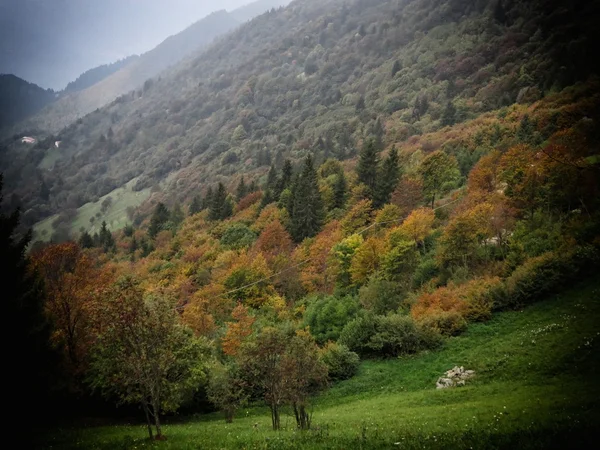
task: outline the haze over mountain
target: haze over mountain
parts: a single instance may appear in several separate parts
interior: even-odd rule
[[[143,53],[153,48],[170,35],[175,34],[213,11],[225,9],[232,10],[251,2],[251,0],[222,0],[218,2],[203,0],[51,0],[1,0],[0,5],[0,73],[10,73],[42,87],[60,90],[88,69],[113,62],[131,55]]]
[[[287,4],[291,0],[259,0],[229,12],[223,9],[202,18],[178,33],[170,36],[154,48],[144,53],[140,56],[132,55],[109,64],[105,64],[88,70],[69,83],[63,91],[51,96],[44,94],[43,100],[36,98],[32,90],[26,95],[12,94],[13,103],[2,101],[1,106],[6,108],[0,111],[0,130],[18,121],[26,119],[54,100],[59,99],[41,114],[9,131],[9,133],[38,129],[56,132],[73,121],[113,100],[120,95],[142,86],[147,80],[157,75],[168,67],[175,64],[188,55],[208,44],[214,39],[252,18],[272,8]],[[14,83],[4,87],[0,85],[0,91],[7,91]],[[47,93],[39,87],[38,91]],[[24,79],[21,84],[28,84]]]

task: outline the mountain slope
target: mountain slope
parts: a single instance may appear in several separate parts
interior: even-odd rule
[[[69,83],[64,90],[63,93],[70,93],[80,91],[92,86],[138,59],[138,55],[133,55],[111,64],[102,65],[87,71],[80,75],[76,80]]]
[[[135,179],[135,189],[142,190],[168,180],[165,193],[184,201],[211,182],[228,180],[235,172],[263,175],[269,160],[279,164],[287,157],[296,160],[312,150],[321,158],[331,156],[341,159],[355,156],[357,144],[367,135],[385,133],[386,143],[405,142],[409,137],[441,129],[448,104],[454,106],[452,121],[459,122],[518,101],[531,103],[546,92],[588,77],[594,66],[578,66],[567,72],[564,67],[575,48],[578,54],[592,54],[588,37],[597,32],[590,20],[598,6],[590,3],[583,10],[543,9],[540,3],[522,2],[500,3],[501,10],[485,1],[448,0],[440,3],[427,0],[358,2],[303,0],[292,3],[287,8],[262,15],[195,56],[171,69],[141,93],[129,94],[63,130],[58,137],[64,144],[53,170],[38,171],[33,175],[49,185],[52,201],[49,207],[40,200],[38,189],[23,181],[23,167],[40,164],[49,153],[41,144],[28,155],[12,152],[2,165],[12,169],[6,185],[15,191],[34,220],[94,200]],[[553,20],[557,13],[574,16],[567,26],[557,27]],[[557,34],[570,37],[565,41],[557,41]]]
[[[34,84],[21,79],[13,75],[0,75],[0,129],[13,124],[35,113],[56,99],[56,94],[51,90],[46,90]]]

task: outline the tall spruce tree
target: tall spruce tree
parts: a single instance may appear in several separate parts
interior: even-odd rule
[[[164,230],[164,227],[170,219],[170,213],[166,206],[161,202],[159,202],[156,207],[151,218],[150,225],[148,231],[148,233],[151,238],[155,238],[159,232]]]
[[[318,184],[317,173],[314,167],[312,157],[308,156],[305,161],[303,168],[292,187],[290,219],[290,234],[296,242],[300,242],[306,238],[315,236],[321,229],[325,215],[323,203]]]
[[[209,209],[212,203],[213,197],[214,195],[212,187],[209,187],[205,196],[202,203],[202,210],[207,209]]]
[[[341,209],[345,208],[347,199],[347,182],[343,171],[340,171],[337,175],[336,179],[333,186],[333,195],[334,199],[333,204],[333,208],[337,208]]]
[[[377,181],[373,204],[375,208],[379,208],[390,201],[392,194],[398,183],[400,175],[400,167],[399,156],[396,147],[393,146],[387,158],[383,162]]]
[[[223,220],[231,216],[233,212],[232,206],[228,198],[225,186],[220,182],[217,189],[212,198],[211,204],[209,210],[209,220]]]
[[[242,175],[241,179],[237,187],[236,192],[236,200],[239,201],[243,198],[248,194],[248,187],[246,186],[244,176]]]
[[[290,161],[286,159],[283,166],[281,175],[277,181],[276,192],[276,196],[278,200],[282,192],[286,189],[290,187],[292,181],[293,173],[293,169],[292,165]]]
[[[99,245],[106,254],[111,251],[116,250],[116,244],[112,235],[111,231],[109,230],[105,221],[102,221],[101,228],[98,237],[99,241]]]
[[[456,108],[453,103],[449,101],[446,106],[442,114],[441,120],[441,124],[444,126],[451,126],[455,124],[456,120]]]
[[[2,209],[2,193],[3,179],[0,173],[0,259],[2,266],[0,273],[3,312],[10,325],[3,327],[3,356],[5,363],[3,378],[8,388],[4,391],[3,406],[11,413],[7,415],[9,428],[19,430],[32,426],[30,420],[47,421],[45,414],[31,414],[32,405],[52,404],[49,394],[57,374],[58,356],[49,346],[51,331],[44,309],[44,298],[42,284],[37,276],[30,270],[25,251],[31,239],[31,231],[20,237],[18,231],[20,216],[19,210],[7,215]],[[25,433],[20,447],[29,448],[29,436]],[[23,417],[28,417],[28,423],[23,425]]]
[[[376,189],[377,179],[377,173],[379,162],[379,157],[375,142],[373,139],[368,139],[364,144],[359,156],[359,159],[357,169],[357,173],[359,181],[367,186],[369,195],[372,199]]]
[[[198,195],[195,195],[189,208],[189,214],[190,216],[194,215],[198,213],[202,210],[202,201]]]

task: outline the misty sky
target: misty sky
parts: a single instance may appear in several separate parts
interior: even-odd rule
[[[27,0],[0,0],[0,73],[11,73],[43,87],[59,90],[86,70],[104,64],[112,62],[132,54],[139,54],[151,49],[167,37],[180,31],[213,11],[224,9],[231,10],[253,1],[251,0]]]

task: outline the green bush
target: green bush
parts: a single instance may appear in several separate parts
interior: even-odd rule
[[[360,359],[357,353],[351,351],[347,346],[338,343],[329,342],[323,349],[321,353],[321,359],[328,368],[328,372],[330,380],[343,380],[348,379],[354,376],[358,368],[360,361]]]
[[[316,341],[321,345],[328,341],[336,341],[345,325],[355,317],[359,309],[358,299],[351,296],[340,297],[332,296],[323,296],[321,297],[314,297],[308,300],[308,305],[304,315],[304,326],[308,326]]]
[[[419,320],[419,324],[424,328],[428,329],[445,336],[455,336],[466,330],[467,326],[467,322],[460,312],[456,311],[440,311],[434,314],[430,314],[425,316]]]
[[[220,240],[220,242],[225,248],[234,250],[249,247],[257,238],[256,234],[245,225],[240,223],[236,223],[228,227],[223,234]]]
[[[439,274],[439,267],[437,262],[433,258],[429,258],[422,261],[417,267],[413,276],[413,288],[417,289],[419,288],[434,278]]]
[[[411,317],[398,314],[393,314],[385,316],[375,316],[371,314],[367,314],[348,323],[344,328],[340,336],[339,343],[343,344],[363,357],[392,357],[407,354],[412,354],[427,349],[436,347],[441,341],[440,335],[431,330],[426,329],[416,324]]]
[[[359,298],[361,303],[364,308],[378,315],[385,314],[392,311],[395,311],[402,305],[405,298],[405,293],[399,283],[383,280],[376,278],[371,278],[366,286],[362,287],[359,291]]]
[[[536,257],[529,258],[508,277],[503,284],[492,291],[494,302],[494,309],[514,308],[530,303],[565,284],[596,270],[600,261],[598,250],[590,246],[576,248],[568,253],[548,252]]]

